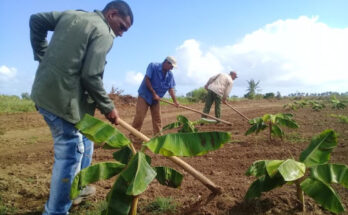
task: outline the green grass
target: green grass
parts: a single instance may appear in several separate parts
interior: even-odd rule
[[[154,214],[173,213],[174,215],[177,210],[178,204],[171,198],[159,197],[157,197],[154,201],[145,206],[145,211]]]
[[[35,106],[33,101],[28,99],[22,99],[17,96],[14,96],[0,95],[0,114],[3,113],[13,113],[26,112],[35,111]]]
[[[2,200],[1,195],[0,198],[0,215],[3,215],[16,214],[17,209],[13,207],[5,205]]]
[[[69,214],[72,215],[100,215],[103,210],[107,208],[107,202],[105,201],[94,202],[90,201],[85,201],[78,206],[73,208],[70,212]]]
[[[302,137],[300,133],[294,132],[292,132],[290,133],[285,134],[285,139],[286,139],[291,142],[296,143],[308,141],[306,139]]]
[[[178,103],[182,105],[194,104],[196,102],[192,102],[186,97],[180,96],[182,97],[176,97]],[[165,97],[161,98],[166,101],[174,103],[173,102],[171,98],[163,98]],[[161,101],[161,105],[169,105],[169,104],[162,102]]]

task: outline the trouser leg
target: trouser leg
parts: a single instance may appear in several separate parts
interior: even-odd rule
[[[72,202],[69,197],[72,182],[74,177],[81,168],[81,164],[85,147],[83,143],[83,136],[74,126],[74,125],[55,115],[43,109],[39,108],[40,113],[43,115],[45,120],[50,128],[54,142],[54,161],[51,180],[49,198],[45,205],[45,209],[44,214],[62,215],[67,214],[71,206]]]
[[[152,104],[150,107],[152,119],[153,130],[153,134],[155,135],[159,134],[162,128],[161,121],[161,117],[160,102],[155,103],[157,104]]]
[[[210,110],[211,107],[214,101],[214,93],[210,90],[208,90],[208,93],[205,104],[203,111],[204,113],[209,114]],[[202,117],[205,117],[203,114]]]
[[[144,119],[146,115],[148,109],[148,105],[145,100],[145,99],[139,96],[138,97],[136,107],[136,111],[135,116],[133,120],[132,126],[139,131],[140,131],[143,124]]]
[[[218,118],[222,117],[221,116],[221,101],[222,99],[219,95],[215,94],[215,100],[214,98],[215,102],[215,116]]]

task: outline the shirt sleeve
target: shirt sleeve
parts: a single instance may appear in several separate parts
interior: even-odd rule
[[[169,89],[174,88],[175,88],[176,85],[173,74],[171,72],[171,78],[169,86]]]
[[[154,64],[150,63],[147,68],[146,72],[146,76],[151,79],[152,78],[153,70],[153,65]]]
[[[92,41],[88,46],[87,51],[84,62],[81,72],[81,78],[82,84],[89,94],[97,104],[97,108],[104,114],[109,113],[114,107],[112,100],[108,96],[104,88],[102,77],[103,79],[104,68],[106,60],[106,56],[112,46],[113,38],[109,36],[99,36]]]
[[[34,55],[34,60],[41,62],[42,59],[45,53],[48,46],[47,37],[48,30],[49,31],[54,31],[56,25],[62,13],[60,12],[50,12],[46,13],[39,13],[31,15],[29,23],[30,31],[30,38],[33,51]]]
[[[223,98],[227,98],[229,95],[231,91],[233,83],[232,81],[228,81],[227,83],[227,87],[226,85],[224,93]]]

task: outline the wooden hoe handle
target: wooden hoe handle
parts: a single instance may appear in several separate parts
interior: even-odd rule
[[[232,123],[221,119],[215,117],[210,115],[194,109],[181,105],[179,105],[179,107],[184,109],[192,111],[203,115],[216,120],[227,124],[230,125],[232,125]],[[175,106],[175,104],[165,100],[161,99],[159,100],[162,101],[162,102],[170,104]]]
[[[222,188],[216,185],[210,180],[207,178],[201,173],[195,169],[187,163],[181,159],[175,156],[168,156],[170,157],[166,157],[169,159],[185,170],[202,183],[209,189],[213,192],[218,194],[222,193]],[[129,131],[134,135],[146,142],[148,142],[150,139],[142,133],[137,130],[121,119],[119,117],[118,121],[121,126]]]

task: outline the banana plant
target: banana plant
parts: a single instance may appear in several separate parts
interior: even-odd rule
[[[333,117],[338,118],[341,123],[343,123],[348,124],[348,116],[342,115],[331,114],[330,116]]]
[[[332,105],[332,109],[338,109],[336,110],[343,109],[347,106],[339,100],[334,96],[333,96],[331,100]]]
[[[169,124],[163,127],[162,131],[171,129],[180,128],[178,131],[178,133],[184,133],[197,132],[198,130],[199,129],[195,128],[195,125],[200,124],[200,125],[205,124],[209,124],[218,122],[216,120],[212,120],[204,118],[202,118],[196,121],[193,121],[193,122],[189,120],[184,116],[182,115],[178,115],[177,117],[177,121]]]
[[[311,106],[313,110],[318,112],[324,108],[326,107],[325,104],[322,103],[317,101],[309,101],[309,103]]]
[[[279,137],[282,139],[284,135],[284,131],[279,127],[281,126],[285,126],[291,128],[298,128],[298,126],[294,120],[292,119],[293,115],[288,113],[284,114],[283,113],[279,113],[274,115],[270,114],[266,114],[261,117],[257,117],[250,120],[249,123],[252,126],[246,131],[245,135],[248,135],[254,133],[258,134],[260,131],[265,130],[268,126],[269,130],[269,140],[271,143],[272,139],[272,135]]]
[[[82,170],[75,176],[70,193],[70,198],[75,199],[83,188],[87,185],[96,181],[108,179],[112,177],[117,176],[113,185],[106,198],[108,207],[101,213],[108,215],[121,215],[136,214],[136,203],[135,199],[146,190],[151,182],[155,179],[161,184],[169,187],[176,188],[180,187],[183,177],[181,173],[169,167],[155,167],[151,166],[151,158],[145,153],[145,149],[164,156],[185,156],[189,157],[194,156],[203,155],[209,152],[220,148],[226,143],[230,141],[231,135],[227,132],[207,132],[185,133],[176,133],[152,138],[147,142],[143,143],[141,150],[136,153],[129,139],[124,136],[119,130],[109,124],[104,122],[89,115],[85,115],[80,122],[76,124],[76,128],[88,138],[106,149],[119,149],[113,153],[114,162],[103,162],[92,165]]]
[[[330,184],[334,183],[339,184],[348,189],[348,167],[345,165],[328,163],[330,159],[331,153],[337,145],[337,134],[332,130],[325,130],[317,136],[313,138],[311,142],[305,150],[300,154],[299,161],[293,159],[279,160],[258,160],[253,163],[246,172],[246,176],[254,176],[257,178],[250,186],[245,196],[245,200],[251,200],[260,197],[262,193],[287,184],[296,184],[297,196],[302,204],[302,210],[305,211],[305,201],[304,194],[305,194],[312,198],[324,208],[334,213],[340,213],[344,211],[344,207],[340,200],[339,196]],[[307,170],[311,173],[306,174]]]

